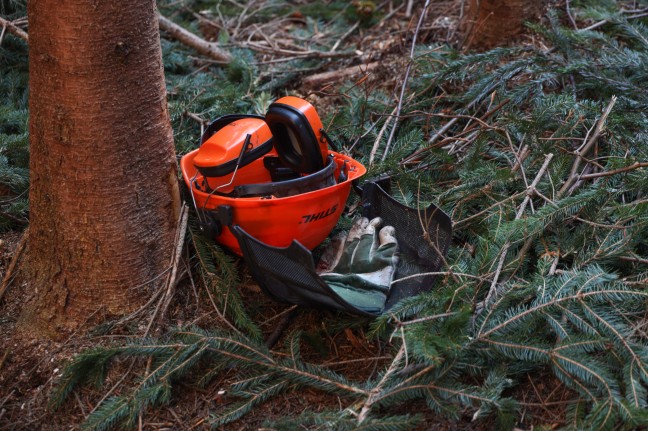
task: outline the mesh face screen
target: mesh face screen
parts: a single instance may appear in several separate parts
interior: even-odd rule
[[[449,217],[433,204],[422,210],[407,207],[397,202],[375,184],[367,183],[363,197],[364,215],[369,218],[381,217],[386,225],[394,226],[399,247],[399,261],[385,308],[387,310],[400,300],[432,289],[436,276],[429,273],[438,272],[451,242],[452,229]],[[287,248],[275,248],[259,242],[238,227],[233,230],[236,234],[245,258],[255,279],[263,289],[276,299],[296,304],[317,307],[325,306],[363,314],[368,314],[345,302],[330,290],[317,274],[311,253],[300,245],[294,244]]]
[[[246,233],[239,230],[238,237],[246,259],[254,277],[261,287],[277,300],[310,307],[324,306],[342,309],[347,309],[340,299],[333,296],[315,272],[312,256],[309,251],[302,247],[274,248],[261,243],[257,241]],[[253,257],[254,261],[250,261],[249,257]]]
[[[399,300],[431,289],[436,277],[432,275],[423,275],[439,271],[443,263],[443,258],[451,242],[451,223],[446,214],[432,204],[426,209],[419,210],[403,206],[380,189],[369,194],[370,198],[365,207],[368,213],[367,218],[381,217],[385,224],[394,226],[399,246],[399,263],[396,269],[394,280],[411,276],[415,277],[393,283],[386,307],[389,308]]]

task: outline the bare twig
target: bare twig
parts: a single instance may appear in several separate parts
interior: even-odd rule
[[[403,80],[396,112],[396,117],[385,146],[382,158],[383,162],[386,158],[396,130],[398,126],[398,118],[400,114],[411,69],[414,62],[414,55],[418,34],[422,23],[430,3],[430,0],[426,0],[422,10],[414,33],[410,52],[410,56]]]
[[[518,197],[527,192],[521,192],[510,196],[502,200],[495,203],[481,211],[466,218],[453,223],[453,227],[456,228],[463,225],[469,221],[474,219],[488,212],[492,209]]]
[[[522,164],[524,161],[530,154],[529,146],[525,144],[519,152],[520,153],[514,153],[516,158],[516,161],[514,165],[510,171],[515,172],[522,167]],[[524,172],[523,169],[522,172]]]
[[[573,16],[571,12],[570,4],[570,0],[566,0],[565,5],[566,13],[570,21],[570,22],[575,30],[578,30],[578,27]]]
[[[403,343],[386,372],[378,383],[370,392],[358,416],[358,424],[361,424],[367,417],[373,405],[379,398],[381,392],[386,382],[395,371],[406,353],[405,343],[403,338]]]
[[[557,197],[559,198],[569,191],[572,186],[578,178],[578,171],[584,157],[598,140],[604,128],[606,120],[615,104],[618,97],[613,96],[601,116],[597,122],[593,135],[589,139],[576,153],[576,157],[573,163],[571,171],[569,176],[561,188],[557,193]]]
[[[639,263],[644,264],[648,264],[648,259],[640,258],[641,257],[627,256],[620,256],[619,259],[622,260],[626,261]]]
[[[7,347],[4,352],[2,356],[1,358],[0,356],[0,370],[1,370],[9,354],[9,350]]]
[[[453,138],[447,138],[437,143],[436,141],[444,135],[453,125],[459,121],[460,117],[455,116],[443,126],[429,139],[426,147],[418,149],[413,153],[402,160],[400,164],[407,164],[415,159],[423,153],[437,146],[441,147],[445,145],[458,137],[471,133],[478,128],[478,124],[474,124]],[[510,102],[510,99],[505,99],[492,109],[487,112],[480,118],[482,122],[490,117]],[[468,110],[477,103],[477,99],[475,99],[464,109]]]
[[[331,49],[330,52],[335,52],[336,50],[343,41],[359,27],[359,22],[357,22],[339,39],[338,39]]]
[[[413,0],[408,0],[408,1],[405,14],[407,18],[410,18],[412,15],[413,8],[414,2]]]
[[[484,277],[477,276],[470,274],[458,272],[450,271],[437,271],[435,272],[431,272],[419,273],[403,277],[392,281],[392,285],[397,283],[416,278],[423,277],[440,275],[444,275],[454,277],[465,277],[474,279],[482,281],[486,281]]]
[[[298,310],[296,306],[290,307],[290,312],[284,315],[282,319],[278,323],[273,331],[267,338],[265,341],[265,345],[270,349],[272,349],[279,339],[292,320],[297,314]]]
[[[412,325],[418,323],[434,320],[440,319],[442,318],[454,316],[458,314],[458,312],[449,312],[428,316],[426,316],[419,318],[407,321],[401,321],[397,322],[397,325],[402,327]]]
[[[2,44],[4,37],[4,36],[6,32],[7,28],[6,24],[5,26],[4,24],[0,33],[0,45]]]
[[[0,24],[3,28],[3,34],[5,29],[10,33],[28,42],[29,36],[28,38],[28,33],[23,30],[12,22],[4,18],[0,17]]]
[[[180,221],[176,237],[176,247],[174,251],[172,270],[167,280],[166,293],[159,320],[162,320],[171,301],[177,281],[177,271],[182,253],[188,222],[188,208],[184,202],[181,210]]]
[[[188,46],[194,49],[201,54],[209,57],[212,59],[226,64],[232,61],[232,55],[221,49],[217,43],[209,42],[190,32],[161,15],[159,15],[159,23],[160,29],[168,33],[171,37]]]
[[[387,128],[391,121],[395,118],[394,115],[396,113],[397,107],[395,107],[385,121],[375,140],[370,152],[369,161],[369,165],[372,165],[376,154],[383,136]]]
[[[515,220],[519,220],[523,215],[527,205],[534,194],[537,185],[546,171],[553,156],[553,153],[550,153],[545,156],[545,160],[532,183],[527,189],[527,195],[520,206],[515,216]],[[511,241],[507,241],[503,246],[495,273],[488,293],[482,304],[486,308],[491,301],[491,300],[496,294],[499,277],[506,259],[508,251],[511,245]]]
[[[329,83],[335,81],[340,81],[354,76],[358,74],[368,75],[373,70],[379,66],[378,61],[364,65],[357,65],[342,69],[325,72],[308,76],[302,80],[302,84],[311,87],[313,87]]]
[[[311,58],[345,58],[359,56],[356,51],[333,52],[327,51],[305,50],[292,50],[284,49],[252,42],[247,42],[236,45],[259,52],[269,54],[276,54],[293,56],[296,58],[304,59]]]
[[[596,173],[580,175],[578,178],[579,180],[584,179],[590,179],[608,176],[616,175],[616,174],[634,170],[645,167],[648,167],[648,162],[637,162],[625,167],[616,169],[614,170]]]

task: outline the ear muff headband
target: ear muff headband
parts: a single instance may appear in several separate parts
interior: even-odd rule
[[[273,136],[274,146],[282,162],[287,166],[300,173],[311,173],[316,172],[324,168],[324,160],[317,137],[307,118],[298,108],[282,103],[273,103],[269,108],[265,118]]]
[[[327,166],[316,172],[308,175],[292,179],[276,182],[239,185],[234,188],[234,193],[239,197],[243,197],[266,196],[273,195],[277,197],[286,197],[321,189],[336,184],[334,173],[335,175],[336,164],[331,156],[328,162]]]
[[[266,183],[250,184],[246,184],[235,186],[232,192],[226,193],[212,190],[207,192],[217,195],[240,198],[255,197],[274,196],[279,198],[291,196],[325,188],[336,184],[335,176],[336,164],[331,156],[327,161],[327,165],[322,169],[314,173],[292,179]]]

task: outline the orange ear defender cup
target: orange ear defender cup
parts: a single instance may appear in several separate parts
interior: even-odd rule
[[[263,156],[272,150],[272,136],[268,127],[262,117],[250,115],[225,115],[214,120],[207,128],[201,138],[201,147],[192,162],[204,177],[219,177],[232,173],[237,166],[240,168]]]
[[[265,120],[272,133],[274,141],[274,146],[282,162],[287,166],[300,173],[312,173],[322,169],[325,165],[328,152],[327,139],[322,135],[323,125],[314,107],[306,100],[292,96],[285,96],[271,104],[266,114]]]

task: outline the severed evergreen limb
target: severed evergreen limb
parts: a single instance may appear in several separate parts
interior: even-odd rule
[[[497,288],[498,280],[504,264],[509,249],[511,245],[511,242],[507,242],[503,245],[495,273],[493,278],[487,295],[483,302],[478,307],[478,314],[484,308],[488,307],[493,298],[497,292]],[[551,161],[554,156],[552,152],[546,155],[543,164],[532,183],[527,189],[527,193],[515,216],[515,220],[519,220],[523,215],[527,205],[534,194],[536,188],[540,180],[545,173]]]
[[[571,191],[572,185],[578,180],[578,170],[582,162],[583,157],[585,156],[598,140],[602,133],[605,126],[605,123],[613,108],[617,101],[617,97],[613,96],[597,122],[594,133],[576,153],[576,157],[573,163],[569,176],[561,188],[557,193],[557,198],[559,198]]]

